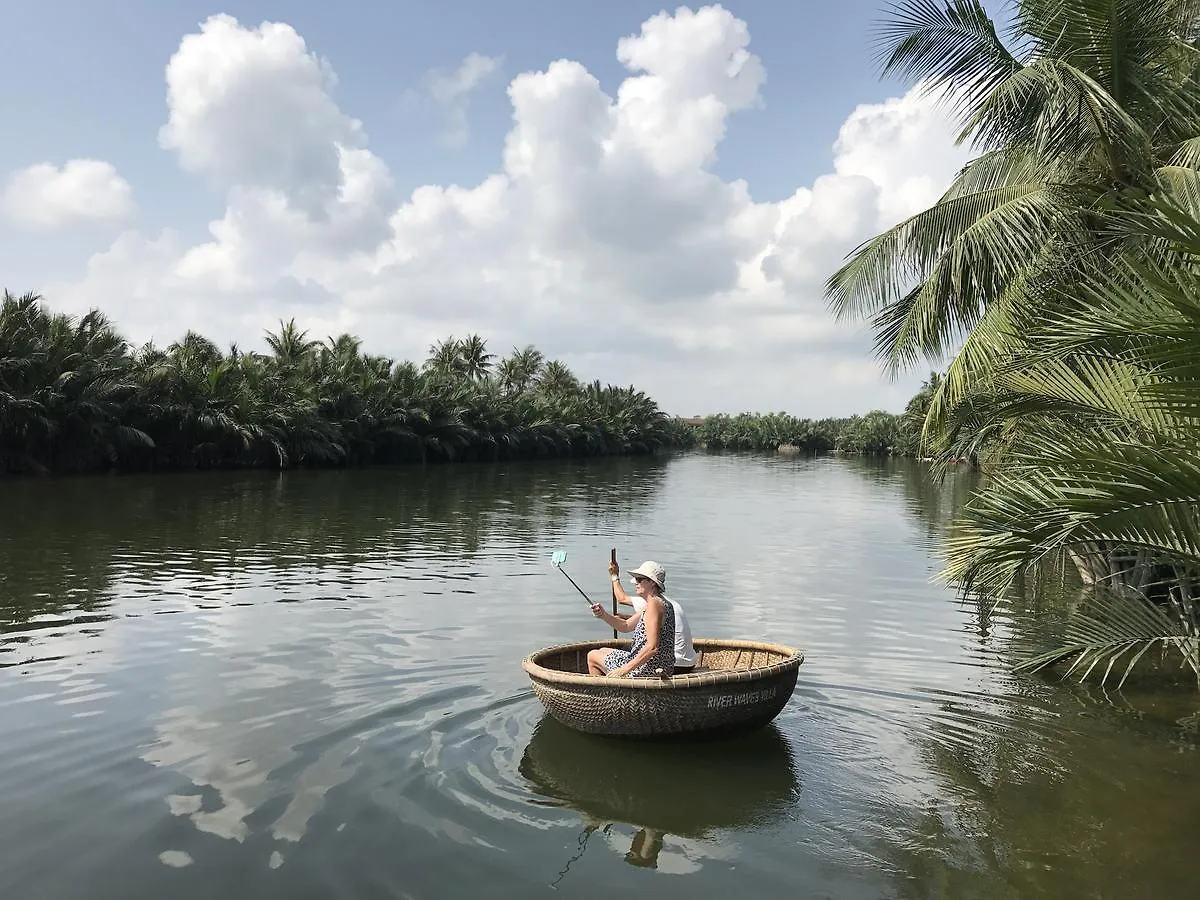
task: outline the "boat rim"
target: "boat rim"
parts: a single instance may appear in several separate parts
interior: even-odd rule
[[[635,690],[678,690],[723,684],[746,683],[768,678],[799,667],[804,661],[804,651],[793,647],[772,642],[735,639],[697,638],[692,641],[697,650],[743,650],[773,652],[785,657],[775,662],[744,669],[717,669],[662,677],[612,678],[563,671],[542,666],[536,660],[551,654],[582,651],[613,646],[613,640],[596,640],[565,643],[539,649],[526,656],[522,662],[522,667],[529,676],[545,683],[552,684],[611,689],[616,688]]]

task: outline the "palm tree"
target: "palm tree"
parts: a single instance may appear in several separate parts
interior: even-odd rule
[[[539,376],[545,361],[544,355],[530,344],[522,349],[513,348],[512,353],[500,362],[497,373],[503,388],[510,393],[523,393],[529,389]]]
[[[1105,227],[1105,210],[1129,197],[1158,191],[1200,206],[1200,103],[1196,0],[1012,0],[1009,41],[1002,40],[979,0],[903,0],[881,30],[880,50],[885,72],[915,78],[942,95],[962,124],[960,141],[969,140],[983,152],[962,170],[938,203],[866,242],[827,282],[833,310],[841,317],[873,317],[877,351],[893,371],[925,357],[937,361],[952,355],[946,379],[932,402],[927,430],[933,432],[966,389],[1021,332],[1025,320],[1056,294],[1052,288],[1078,277],[1078,267],[1097,254],[1115,252],[1118,240]]]
[[[295,366],[308,359],[310,355],[320,348],[320,342],[307,339],[307,332],[298,328],[293,318],[285,323],[281,321],[279,333],[267,332],[265,340],[279,364]]]
[[[430,346],[424,366],[425,371],[445,377],[452,378],[459,377],[462,373],[461,364],[460,341],[451,336]]]
[[[64,314],[51,315],[43,309],[40,297],[31,293],[17,299],[6,292],[0,307],[0,462],[4,469],[83,471],[114,466],[122,452],[153,444],[146,433],[125,423],[125,413],[135,390],[127,347],[108,320],[95,309],[76,320]]]
[[[941,386],[943,379],[939,372],[932,371],[917,393],[908,402],[898,424],[898,448],[902,456],[923,456],[925,449],[922,445],[922,432],[933,400]]]
[[[155,446],[154,461],[165,466],[218,466],[236,463],[257,436],[253,426],[243,413],[246,401],[242,380],[243,365],[223,356],[215,343],[190,330],[163,355],[147,347],[138,355],[134,373],[138,388],[138,401],[131,413],[131,421],[152,437]]]
[[[1197,628],[1200,575],[1200,362],[1194,352],[1200,338],[1200,220],[1160,202],[1148,203],[1124,221],[1143,239],[1163,242],[1173,260],[1126,259],[1094,263],[1092,277],[1043,314],[1025,344],[995,366],[990,382],[955,410],[956,415],[1002,425],[1008,461],[966,511],[949,546],[947,575],[970,590],[1002,597],[1042,563],[1068,556],[1099,598],[1074,612],[1061,645],[1027,663],[1035,668],[1075,654],[1085,667],[1129,653],[1131,665],[1156,643],[1176,651],[1200,680],[1200,632]]]
[[[49,329],[50,317],[40,305],[40,297],[32,292],[17,298],[6,291],[0,304],[0,460],[5,470],[15,471],[40,468],[44,465],[36,459],[36,447],[47,441],[55,426],[45,407],[48,374],[43,371],[44,335]]]
[[[324,357],[346,362],[354,360],[359,357],[361,346],[361,339],[347,333],[343,333],[336,338],[328,337],[325,346],[321,348]]]
[[[472,334],[458,342],[458,368],[465,377],[473,381],[483,380],[487,377],[495,356],[486,350],[486,341],[477,334]]]
[[[952,358],[930,401],[922,438],[942,456],[987,452],[1000,463],[954,533],[946,575],[967,590],[1003,598],[1043,563],[1070,559],[1094,591],[1072,614],[1062,644],[1029,662],[1033,667],[1073,655],[1086,672],[1105,660],[1104,676],[1123,652],[1135,662],[1155,643],[1175,649],[1200,677],[1195,620],[1196,526],[1200,512],[1200,468],[1184,448],[1194,447],[1200,386],[1178,363],[1192,352],[1183,320],[1196,296],[1196,213],[1200,208],[1200,58],[1196,43],[1199,5],[1195,0],[1017,0],[1011,4],[1012,32],[1004,42],[977,0],[906,0],[881,33],[885,71],[913,76],[943,94],[981,155],[964,169],[938,203],[864,244],[827,283],[832,305],[841,316],[873,316],[877,351],[895,370],[920,358]]]
[[[211,365],[222,359],[222,353],[215,343],[206,337],[189,329],[179,341],[172,342],[167,348],[167,353],[177,357],[187,357],[195,360],[198,364]]]
[[[6,294],[0,308],[0,471],[88,471],[110,467],[145,468],[334,466],[401,461],[510,458],[516,456],[649,452],[674,439],[655,403],[637,390],[592,384],[584,389],[561,362],[543,371],[541,353],[531,346],[516,352],[500,379],[491,375],[492,357],[480,335],[435,344],[425,367],[362,353],[360,339],[347,334],[316,343],[291,320],[266,337],[270,353],[242,352],[234,344],[226,354],[206,336],[190,330],[164,350],[150,343],[132,352],[106,319],[95,310],[79,319],[47,313],[36,294],[18,298]]]
[[[580,384],[575,376],[565,364],[557,360],[553,360],[545,363],[537,377],[536,382],[539,389],[551,395],[573,393],[580,389]]]
[[[54,317],[65,326],[59,333],[60,341],[52,356],[57,372],[47,411],[56,421],[51,454],[57,468],[78,471],[115,465],[123,449],[152,446],[152,440],[141,430],[127,426],[123,421],[125,410],[136,389],[131,379],[127,346],[106,317],[97,310],[92,310],[80,318],[72,331],[67,317]]]

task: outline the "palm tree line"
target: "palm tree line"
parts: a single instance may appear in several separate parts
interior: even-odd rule
[[[883,71],[920,82],[941,97],[977,154],[935,204],[861,245],[826,284],[832,308],[842,317],[870,319],[879,356],[896,372],[916,364],[946,366],[921,425],[921,453],[977,459],[987,475],[984,487],[968,504],[947,544],[946,578],[977,598],[1001,605],[1038,588],[1047,569],[1070,570],[1088,589],[1062,622],[1056,642],[1026,663],[1031,670],[1066,660],[1075,672],[1122,680],[1138,663],[1153,660],[1200,674],[1197,597],[1200,592],[1200,108],[1200,3],[1195,0],[1009,0],[1004,34],[977,0],[903,0],[891,9],[877,36]]]
[[[941,379],[939,372],[933,372],[899,415],[876,409],[862,415],[816,419],[797,417],[784,412],[761,414],[742,413],[737,415],[719,414],[706,417],[693,432],[694,444],[707,449],[771,452],[793,452],[807,455],[844,454],[878,457],[915,457],[921,453],[921,433],[926,411]]]
[[[192,330],[164,349],[151,344],[132,349],[98,310],[77,318],[48,311],[37,295],[5,295],[0,305],[0,472],[80,473],[113,470],[326,466],[646,453],[678,443],[682,429],[636,388],[580,382],[565,365],[527,346],[498,361],[478,334],[436,343],[422,365],[365,353],[358,338],[345,334],[322,342],[311,339],[290,320],[266,338],[269,353],[224,350]]]
[[[843,418],[799,419],[783,413],[708,416],[697,428],[664,414],[650,398],[634,388],[583,384],[565,364],[528,345],[498,359],[478,334],[435,342],[421,365],[365,353],[359,338],[346,334],[317,342],[290,320],[265,336],[266,354],[221,347],[192,330],[169,346],[131,348],[98,310],[76,318],[48,310],[39,296],[5,294],[0,307],[0,473],[67,473],[255,467],[281,468],[648,453],[666,448],[759,451],[912,455],[917,448],[921,419],[911,407],[899,416],[881,411]],[[912,403],[928,405],[928,382]]]

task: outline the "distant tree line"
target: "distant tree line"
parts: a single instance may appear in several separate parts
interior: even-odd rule
[[[710,450],[781,451],[813,455],[832,453],[877,456],[918,456],[921,452],[921,430],[932,398],[940,383],[940,376],[935,371],[899,415],[876,409],[862,415],[816,419],[800,418],[781,412],[763,414],[711,415],[692,429],[690,443]]]

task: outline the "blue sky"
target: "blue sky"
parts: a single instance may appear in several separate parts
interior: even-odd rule
[[[263,275],[252,290],[259,318],[246,318],[246,295],[197,313],[196,299],[172,301],[175,274],[148,288],[142,276],[96,282],[87,271],[90,256],[106,252],[124,229],[152,242],[167,228],[177,235],[180,250],[210,240],[209,224],[227,214],[244,182],[183,171],[179,154],[159,145],[159,132],[169,114],[164,70],[183,39],[214,13],[230,14],[247,30],[267,21],[287,23],[338,76],[328,93],[344,115],[361,120],[368,149],[387,167],[398,205],[421,185],[474,187],[504,169],[504,139],[515,123],[507,86],[519,73],[544,71],[555,59],[577,60],[612,98],[630,71],[617,60],[617,42],[665,7],[627,0],[593,3],[524,0],[432,3],[190,2],[46,0],[9,6],[0,44],[9,77],[0,82],[0,103],[9,114],[9,139],[0,144],[0,180],[41,162],[59,166],[72,159],[105,160],[131,188],[137,211],[114,225],[93,221],[49,230],[0,225],[4,288],[45,292],[50,305],[71,310],[96,303],[134,338],[172,339],[171,328],[197,327],[219,340],[250,337],[264,322],[304,312]],[[833,143],[856,107],[903,98],[909,86],[882,80],[873,59],[869,32],[881,9],[877,0],[845,0],[835,4],[737,0],[722,5],[750,30],[748,49],[766,70],[755,104],[731,111],[715,155],[702,168],[726,185],[742,178],[762,216],[834,170]],[[693,335],[672,336],[669,364],[632,355],[616,333],[590,352],[568,339],[560,355],[582,375],[620,383],[641,374],[640,387],[686,410],[786,409],[802,415],[898,407],[917,382],[853,377],[843,392],[756,390],[732,374],[690,388],[680,387],[685,366],[711,367],[714,354],[765,356],[761,338],[735,336],[746,309],[729,305],[727,283],[695,300],[694,316],[724,323],[717,345]],[[376,323],[364,311],[380,304],[353,299],[348,278],[320,281],[320,292],[333,306],[312,318],[314,328],[348,322],[382,351],[412,357],[431,326],[425,310],[419,339],[401,317],[405,300]],[[439,138],[446,120],[438,104],[420,96],[433,72],[450,73],[472,52],[496,59],[496,69],[465,100],[469,137],[464,146],[449,148]],[[827,330],[778,350],[777,368],[756,373],[760,379],[785,380],[797,360],[834,346],[856,373],[868,358],[863,335],[830,338]],[[552,331],[504,327],[511,315],[495,320],[480,314],[477,331],[509,343],[553,341]],[[578,333],[581,310],[597,301],[563,287],[564,325]],[[903,177],[913,177],[922,149],[897,145]],[[842,240],[814,264],[827,276],[849,246]],[[656,287],[645,285],[646,297],[630,300],[626,320],[635,323]],[[572,251],[557,248],[556,270],[575,265]],[[680,312],[654,308],[668,331]],[[460,332],[472,319],[461,314],[444,323]],[[795,300],[813,314],[817,297]],[[289,257],[288,272],[312,270]],[[808,378],[829,371],[829,356]],[[922,174],[944,182],[949,170]],[[582,268],[593,272],[599,258],[588,258]],[[787,303],[786,289],[781,296],[759,305]],[[948,145],[945,127],[935,137]],[[604,264],[621,265],[609,252]],[[124,292],[146,294],[134,302]]]
[[[0,144],[0,170],[6,171],[43,158],[90,155],[109,160],[121,171],[138,169],[139,184],[172,191],[156,209],[170,210],[175,202],[189,202],[185,210],[212,211],[216,204],[196,185],[180,183],[176,163],[157,146],[155,135],[165,116],[163,69],[181,37],[214,12],[227,12],[249,26],[264,21],[288,21],[304,36],[311,50],[331,60],[338,74],[337,99],[344,110],[365,122],[374,149],[389,161],[399,180],[412,188],[425,183],[474,182],[495,168],[499,146],[512,118],[502,77],[491,80],[471,102],[472,145],[450,154],[436,142],[436,116],[406,107],[403,97],[431,69],[452,67],[470,52],[503,57],[505,75],[539,69],[560,56],[581,61],[611,92],[625,73],[614,55],[616,41],[666,5],[625,0],[590,3],[567,0],[506,0],[502,2],[310,2],[222,2],[122,0],[106,5],[84,0],[46,0],[9,7],[0,46],[9,73],[31,73],[0,82],[0,102],[14,123],[28,123],[17,140]],[[783,3],[776,0],[744,0],[722,4],[751,25],[754,51],[770,64],[761,109],[742,116],[723,145],[715,172],[750,180],[756,199],[777,200],[824,170],[839,126],[855,104],[881,101],[906,87],[881,78],[871,54],[869,29],[879,16],[879,0]],[[182,186],[190,197],[174,195]]]

